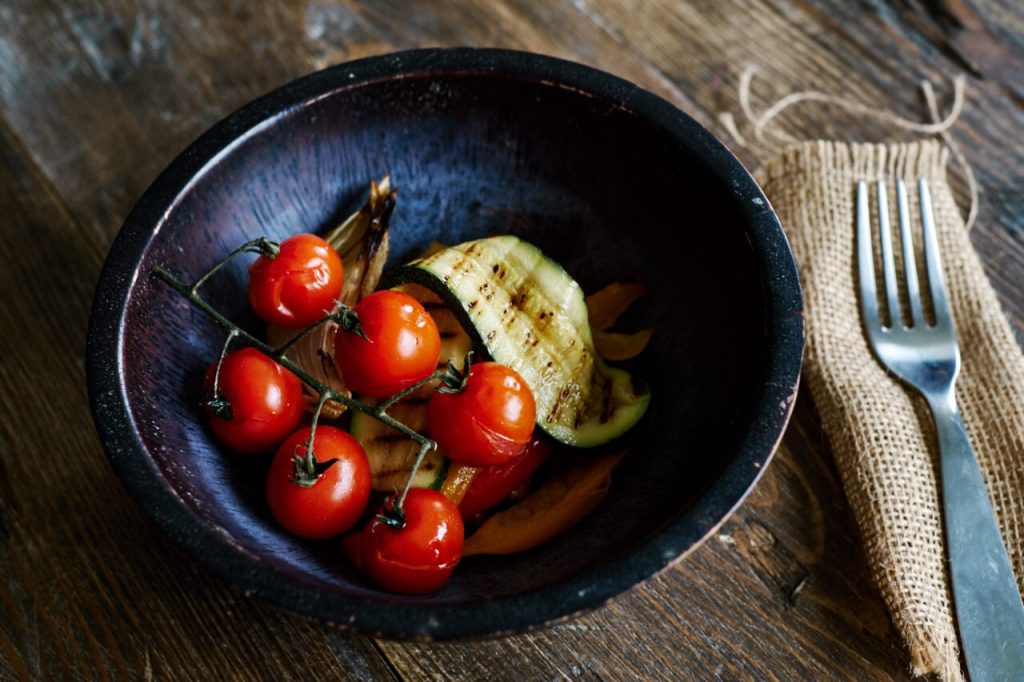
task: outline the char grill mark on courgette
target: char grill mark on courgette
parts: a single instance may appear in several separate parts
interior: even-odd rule
[[[564,307],[560,302],[544,300],[539,296],[532,296],[526,287],[530,280],[524,276],[505,278],[508,268],[497,262],[490,266],[491,276],[498,274],[498,280],[505,280],[506,287],[492,286],[492,280],[484,279],[476,289],[478,295],[467,302],[464,307],[473,319],[485,322],[486,313],[473,314],[475,309],[483,310],[495,301],[501,310],[498,328],[489,330],[483,343],[488,346],[501,342],[496,340],[500,330],[502,337],[509,340],[508,349],[514,352],[517,347],[524,356],[530,357],[530,363],[538,368],[543,383],[556,373],[568,378],[545,414],[538,415],[540,420],[549,425],[556,424],[566,409],[572,409],[586,400],[589,387],[576,382],[573,377],[587,377],[593,374],[593,354],[581,343],[577,353],[555,355],[547,346],[538,348],[542,332],[538,324],[523,324],[523,320],[539,320],[542,313],[549,322],[543,326],[545,330],[550,329],[557,312],[548,308]],[[479,242],[472,242],[452,266],[452,275],[446,275],[444,281],[447,286],[459,277],[479,278],[486,275],[488,261],[477,258],[480,248]],[[576,350],[577,340],[573,338],[568,341],[570,350]],[[584,413],[578,408],[577,426]],[[589,336],[589,325],[586,330]]]
[[[496,360],[517,370],[533,390],[538,409],[538,426],[562,443],[582,447],[599,445],[625,433],[642,417],[649,401],[648,391],[627,372],[607,366],[595,353],[584,296],[578,284],[556,263],[545,257],[537,248],[513,236],[505,235],[456,245],[394,270],[384,276],[387,284],[414,282],[423,284],[441,295],[481,346]]]

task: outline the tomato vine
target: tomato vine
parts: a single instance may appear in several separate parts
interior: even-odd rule
[[[451,370],[446,368],[435,372],[374,405],[343,394],[316,379],[287,357],[287,353],[299,339],[329,321],[337,323],[341,329],[358,335],[362,334],[357,317],[352,310],[337,300],[335,310],[301,330],[287,342],[275,348],[243,329],[214,307],[199,294],[200,287],[232,260],[243,253],[257,253],[267,258],[275,258],[280,246],[264,236],[245,243],[216,263],[192,283],[188,283],[159,266],[153,268],[152,275],[166,284],[209,317],[228,334],[221,360],[231,342],[237,339],[263,353],[294,374],[317,393],[319,397],[304,455],[296,457],[292,480],[295,484],[306,487],[313,486],[333,461],[319,462],[314,455],[313,447],[319,415],[327,401],[333,401],[365,414],[398,431],[418,444],[419,448],[409,476],[401,492],[390,506],[381,513],[380,520],[392,527],[402,527],[405,516],[402,506],[409,492],[414,477],[428,452],[437,448],[436,442],[392,417],[387,411],[397,402],[423,386],[446,376]],[[210,407],[224,414],[230,414],[230,404],[217,394],[215,382]]]

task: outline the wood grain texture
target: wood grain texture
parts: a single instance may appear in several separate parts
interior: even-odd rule
[[[753,89],[757,109],[798,88],[848,94],[916,119],[923,113],[916,82],[924,76],[939,84],[968,69],[969,103],[955,131],[983,186],[980,217],[973,238],[1011,319],[1024,340],[1024,196],[1020,160],[1024,155],[1019,60],[1024,18],[1013,4],[962,0],[941,3],[817,0],[760,3],[603,0],[367,2],[162,3],[107,1],[92,3],[10,1],[0,5],[0,209],[5,239],[0,242],[0,358],[0,603],[0,678],[296,678],[308,676],[429,679],[673,678],[690,679],[897,679],[907,677],[907,661],[869,578],[853,524],[811,406],[802,398],[782,451],[747,501],[709,542],[659,578],[590,615],[542,632],[493,641],[431,645],[372,641],[301,620],[247,599],[196,568],[151,530],[110,472],[90,424],[81,361],[88,302],[104,253],[131,205],[168,161],[209,125],[253,97],[326,64],[400,48],[462,44],[521,48],[576,59],[622,75],[663,95],[695,116],[755,167],[765,149],[732,140],[717,118],[722,110],[739,115],[738,76],[747,63],[761,67]],[[891,134],[863,119],[807,104],[786,111],[778,129],[797,138],[885,139]]]
[[[199,570],[149,528],[110,470],[92,429],[81,359],[90,296],[103,256],[86,238],[52,185],[34,167],[0,120],[0,211],[4,216],[4,239],[0,241],[0,279],[5,303],[0,309],[1,384],[7,388],[0,398],[3,455],[0,459],[0,663],[1,678],[108,679],[171,677],[288,679],[303,669],[304,655],[316,661],[315,671],[330,676],[388,677],[389,669],[370,640],[318,626],[244,597]],[[295,641],[302,641],[306,654],[295,647]]]
[[[514,679],[519,671],[528,671],[530,679],[550,679],[561,676],[583,679],[830,679],[898,679],[905,676],[903,654],[893,636],[887,616],[868,579],[843,499],[821,494],[836,487],[833,473],[821,464],[818,433],[790,432],[786,447],[755,494],[717,534],[682,563],[638,590],[620,597],[601,610],[544,632],[501,640],[466,644],[417,645],[381,642],[382,649],[400,671],[414,679],[481,679],[498,670],[500,679]],[[786,532],[780,519],[773,518],[781,506],[793,517]]]
[[[697,5],[658,1],[636,5],[625,0],[614,0],[584,5],[597,21],[612,28],[621,40],[643,54],[680,90],[688,93],[702,114],[701,122],[729,143],[751,168],[780,142],[775,138],[746,147],[731,137],[716,115],[727,110],[743,121],[737,95],[740,72],[750,64],[760,69],[753,90],[755,110],[761,112],[784,95],[801,90],[817,90],[848,97],[886,109],[912,120],[924,120],[925,107],[917,83],[925,77],[938,87],[945,109],[949,106],[951,77],[964,72],[962,61],[936,41],[945,39],[940,19],[914,3],[894,7],[880,3],[869,7],[842,2],[762,3],[709,3]],[[1019,100],[1000,83],[974,76],[968,82],[968,103],[954,132],[976,174],[982,193],[978,225],[972,238],[1018,332],[1024,324],[1024,310],[1016,283],[1024,267],[1024,237],[1020,215],[1024,114]],[[778,118],[778,130],[796,139],[830,138],[877,141],[906,137],[883,124],[812,102],[793,107]],[[961,175],[952,177],[963,207],[969,202]],[[1019,24],[1007,22],[1006,32]]]

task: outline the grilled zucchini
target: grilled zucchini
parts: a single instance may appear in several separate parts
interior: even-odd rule
[[[384,274],[385,287],[412,282],[422,284],[441,296],[462,322],[463,326],[494,360],[514,368],[532,388],[537,403],[537,426],[561,443],[577,447],[595,447],[620,436],[634,426],[646,411],[650,397],[648,388],[624,370],[607,366],[595,351],[582,289],[568,273],[534,246],[514,236],[504,235],[455,245]]]

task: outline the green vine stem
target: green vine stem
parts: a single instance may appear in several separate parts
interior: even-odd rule
[[[334,321],[339,323],[342,318],[342,310],[346,307],[338,300],[337,305],[340,309],[329,313],[315,322],[302,329],[290,339],[274,350],[273,357],[277,358],[281,358],[302,339],[328,321]]]
[[[236,257],[244,253],[256,253],[271,259],[275,258],[279,252],[280,246],[277,242],[272,241],[265,237],[260,237],[243,244],[218,262],[192,284],[190,288],[191,293],[195,294],[202,285],[212,276]]]
[[[291,480],[294,484],[304,487],[312,487],[320,477],[324,473],[336,462],[338,458],[333,458],[324,462],[319,461],[314,452],[314,444],[315,434],[322,409],[328,398],[326,393],[321,393],[312,419],[309,437],[305,446],[305,454],[301,455],[296,452],[294,459],[294,465]]]
[[[230,331],[228,334],[219,356],[215,369],[211,389],[211,393],[209,398],[204,405],[211,409],[216,416],[225,420],[230,420],[232,417],[232,406],[230,402],[227,398],[220,394],[219,387],[219,382],[222,366],[230,346],[238,333],[234,331]]]
[[[381,518],[391,526],[400,526],[405,522],[402,507],[416,472],[428,452],[436,448],[435,442],[392,417],[386,412],[395,403],[423,386],[444,376],[446,370],[439,370],[376,405],[369,404],[338,392],[314,378],[287,357],[285,353],[292,347],[291,341],[276,349],[240,327],[220,312],[199,295],[198,288],[228,262],[241,253],[254,251],[270,257],[271,250],[262,250],[277,245],[264,238],[246,243],[217,263],[191,285],[159,266],[153,268],[152,275],[165,283],[208,316],[229,334],[230,339],[236,338],[272,358],[316,391],[320,397],[304,459],[303,469],[307,463],[319,470],[312,482],[305,483],[298,481],[304,476],[293,477],[293,482],[302,485],[312,485],[324,471],[323,463],[317,463],[313,451],[313,436],[317,419],[324,403],[330,400],[367,415],[398,431],[419,445],[419,450],[408,479],[401,493]],[[300,332],[300,337],[328,320],[342,321],[340,316],[352,315],[348,308],[332,313]],[[297,457],[296,472],[299,465]]]

